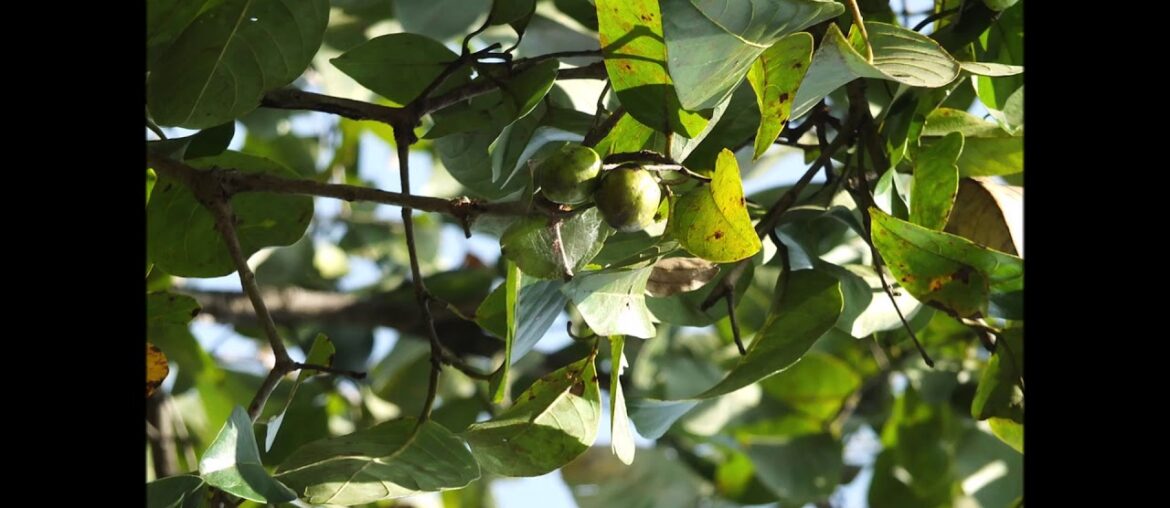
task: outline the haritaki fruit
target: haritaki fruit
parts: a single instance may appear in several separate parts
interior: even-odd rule
[[[554,151],[538,163],[535,173],[543,194],[549,200],[558,203],[570,205],[578,205],[587,202],[598,185],[598,177],[601,167],[601,157],[592,149],[578,144],[567,144]]]
[[[612,227],[623,232],[633,232],[642,230],[653,223],[661,198],[661,190],[657,181],[648,171],[638,168],[625,167],[612,170],[603,175],[599,186],[593,197],[606,222]]]

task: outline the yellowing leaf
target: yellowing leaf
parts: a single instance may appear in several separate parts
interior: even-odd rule
[[[149,398],[160,385],[169,373],[169,368],[165,354],[158,348],[149,342],[146,342],[146,363],[147,367],[146,390],[146,397]]]
[[[747,76],[756,96],[761,118],[754,145],[753,159],[759,159],[778,137],[789,117],[796,93],[812,59],[813,38],[808,32],[798,32],[783,37],[762,53],[751,66]]]
[[[671,215],[668,228],[689,252],[704,259],[717,263],[730,263],[752,256],[761,249],[762,245],[749,217],[745,204],[739,169],[734,154],[725,148],[718,157],[713,178],[709,185],[696,188],[679,198]]]

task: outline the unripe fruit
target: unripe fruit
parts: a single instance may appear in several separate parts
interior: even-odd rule
[[[634,168],[621,168],[607,172],[602,178],[594,199],[599,210],[608,224],[621,232],[633,232],[642,230],[652,224],[661,200],[661,190],[657,182],[648,171]]]
[[[578,205],[587,202],[598,185],[597,177],[601,167],[601,159],[593,149],[581,145],[569,144],[561,147],[540,161],[536,169],[536,176],[544,196],[551,201],[569,205]]]

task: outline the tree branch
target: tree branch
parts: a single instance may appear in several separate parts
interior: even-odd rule
[[[565,213],[557,209],[542,207],[529,208],[526,204],[519,202],[505,202],[493,203],[462,197],[448,199],[400,193],[360,186],[325,183],[307,179],[291,179],[264,173],[247,173],[231,168],[198,169],[181,162],[160,155],[147,153],[148,162],[156,172],[190,183],[202,181],[216,182],[227,197],[244,192],[264,192],[329,197],[352,202],[360,201],[394,205],[452,216],[468,227],[479,215],[486,214],[526,216],[535,211],[553,217],[562,217]]]

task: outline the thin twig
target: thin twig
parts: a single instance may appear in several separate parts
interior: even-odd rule
[[[919,31],[932,22],[952,14],[959,12],[960,6],[935,12],[929,15],[913,27],[913,31]]]
[[[439,375],[442,363],[442,350],[429,306],[429,298],[421,272],[414,233],[412,211],[411,207],[402,207],[402,215],[410,263],[413,290],[430,340],[431,350],[430,354],[431,368],[427,395],[418,421],[420,425],[428,420],[437,394]],[[410,195],[409,161],[410,143],[404,131],[400,131],[399,126],[395,126],[396,144],[399,167],[401,188],[405,194]]]
[[[858,164],[856,170],[857,178],[860,188],[857,192],[852,193],[855,199],[861,197],[858,208],[862,216],[863,227],[867,235],[865,240],[871,251],[874,267],[884,291],[890,300],[899,318],[925,363],[930,367],[934,368],[934,362],[922,345],[902,312],[891,287],[884,274],[884,264],[878,251],[872,242],[871,219],[868,208],[872,203],[872,195],[869,190],[865,166],[863,160],[864,149],[857,149]],[[865,145],[868,137],[874,135],[874,127],[872,119],[869,115],[868,105],[865,101],[864,81],[857,80],[846,86],[851,102],[865,104],[862,122],[862,144]]]
[[[595,146],[611,132],[618,122],[626,113],[624,106],[619,106],[604,122],[592,129],[586,134],[582,143],[584,146],[591,147]]]
[[[294,362],[291,370],[313,370],[325,373],[344,376],[357,380],[363,379],[368,375],[364,372],[343,369],[339,369],[331,366],[309,363]]]
[[[733,336],[733,339],[741,356],[745,356],[747,353],[742,341],[740,329],[735,312],[735,291],[733,290],[728,292],[726,298],[728,314]]]
[[[591,50],[567,51],[550,53],[526,58],[517,59],[513,61],[513,65],[520,68],[524,68],[550,59],[570,58],[581,57],[602,57],[601,49]]]
[[[331,184],[308,179],[291,179],[264,173],[247,173],[230,168],[197,169],[179,161],[148,153],[148,161],[156,172],[185,181],[205,180],[218,182],[227,196],[245,192],[264,192],[329,197],[352,202],[359,201],[402,206],[424,211],[449,215],[469,225],[478,215],[487,214],[518,216],[527,216],[533,211],[522,202],[510,202],[488,203],[464,197],[448,199],[386,191],[368,187],[340,184]],[[535,211],[553,217],[565,216],[563,212],[549,207],[537,207]]]
[[[468,364],[460,358],[449,352],[444,349],[441,358],[443,363],[455,368],[469,377],[479,380],[490,380],[494,373],[485,373],[478,370]]]
[[[147,128],[153,132],[161,140],[167,140],[168,138],[159,126],[158,126],[147,117],[146,124]]]

